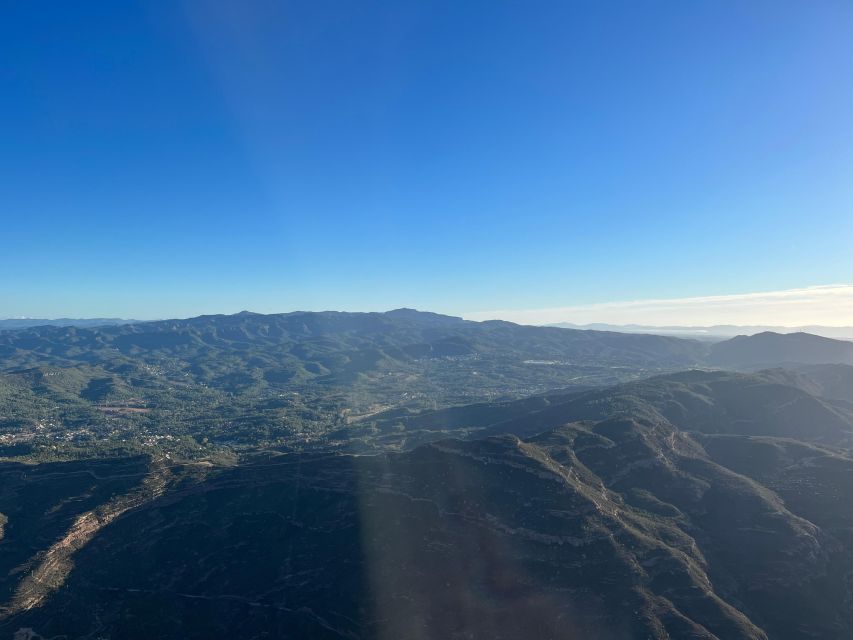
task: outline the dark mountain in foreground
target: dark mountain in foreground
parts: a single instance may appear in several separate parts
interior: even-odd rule
[[[422,413],[389,412],[375,416],[372,425],[383,434],[380,439],[387,446],[408,447],[435,438],[435,432],[467,434],[474,437],[499,434],[514,434],[525,438],[571,422],[598,421],[613,418],[666,422],[681,430],[709,434],[744,434],[789,438],[836,447],[853,448],[853,386],[832,385],[838,374],[838,367],[822,365],[798,371],[770,370],[752,374],[716,371],[686,371],[623,384],[610,388],[567,393],[559,392],[503,403],[486,403]]]
[[[782,334],[766,332],[750,336],[740,336],[712,345],[707,361],[710,365],[723,368],[754,369],[791,364],[842,364],[853,365],[853,342],[831,339],[804,333]]]
[[[42,637],[200,638],[265,637],[358,638],[650,638],[761,639],[850,638],[853,625],[853,462],[847,448],[853,424],[847,401],[817,396],[805,389],[806,375],[775,370],[754,375],[693,371],[597,390],[453,409],[406,417],[379,416],[369,428],[416,432],[437,428],[484,435],[467,440],[438,440],[406,452],[371,456],[261,452],[228,462],[134,458],[22,466],[11,462],[0,465],[4,534],[0,570],[4,634],[28,628]]]

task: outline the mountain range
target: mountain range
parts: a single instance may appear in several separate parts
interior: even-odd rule
[[[602,323],[595,323],[582,325],[566,322],[549,325],[563,328],[663,335],[717,341],[741,335],[753,335],[759,333],[769,332],[786,334],[791,333],[808,333],[825,337],[843,340],[853,340],[853,326],[833,326],[811,325],[798,326],[740,325],[682,326],[675,325],[663,326],[632,324],[621,325]]]
[[[420,410],[525,397],[560,389],[588,389],[691,368],[746,370],[807,364],[853,364],[853,344],[804,334],[761,334],[715,343],[661,336],[525,326],[500,321],[480,322],[405,309],[382,313],[302,312],[272,315],[249,313],[98,327],[36,327],[0,332],[0,427],[11,429],[0,446],[45,456],[57,446],[68,452],[73,445],[85,456],[95,449],[144,452],[143,443],[178,441],[184,453],[208,446],[251,446],[272,442],[301,449],[308,445],[326,447],[334,440],[346,448],[353,445],[347,427],[389,410]],[[374,447],[369,430],[355,438],[359,446]]]
[[[240,314],[98,327],[31,327],[0,334],[0,636],[22,638],[439,638],[764,639],[849,638],[853,624],[853,344],[806,334],[763,333],[714,343],[670,337],[476,322],[404,309],[385,313]]]
[[[304,312],[268,315],[243,312],[230,316],[202,316],[190,319],[117,324],[93,327],[57,326],[32,327],[0,334],[0,358],[5,368],[39,362],[62,365],[130,357],[152,359],[178,357],[197,369],[203,357],[244,352],[262,360],[264,354],[252,350],[263,350],[279,368],[279,378],[303,377],[346,376],[377,368],[394,361],[495,356],[558,364],[570,358],[573,364],[661,367],[723,362],[727,366],[752,366],[757,357],[764,364],[787,362],[848,362],[851,358],[851,345],[844,341],[828,339],[801,332],[781,334],[767,331],[751,336],[738,336],[721,344],[707,345],[694,340],[652,335],[590,330],[559,330],[549,327],[524,326],[502,321],[472,322],[449,316],[403,309],[382,313]],[[294,363],[312,363],[308,368]]]
[[[50,319],[28,318],[8,318],[6,319],[0,319],[0,331],[7,330],[12,330],[32,327],[47,326],[72,327],[94,327],[135,323],[138,321],[115,318],[66,318]]]

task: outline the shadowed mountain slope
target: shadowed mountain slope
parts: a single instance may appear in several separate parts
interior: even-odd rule
[[[416,444],[419,438],[429,438],[430,429],[458,430],[477,435],[511,433],[525,437],[572,422],[602,420],[616,417],[659,422],[665,421],[684,431],[788,437],[835,446],[853,446],[853,408],[847,400],[818,395],[822,388],[808,376],[784,370],[771,370],[752,374],[695,370],[660,376],[607,388],[569,393],[553,393],[505,403],[487,403],[412,414],[396,412],[376,416],[375,425],[390,438],[406,439],[405,443]]]
[[[832,339],[804,333],[781,334],[770,332],[765,332],[750,336],[740,336],[712,345],[707,360],[709,365],[723,368],[746,369],[756,369],[789,364],[844,364],[853,365],[853,342]]]
[[[578,638],[631,639],[848,638],[853,627],[853,461],[844,447],[852,424],[845,409],[796,385],[801,374],[773,371],[753,375],[691,371],[598,390],[398,417],[415,433],[433,420],[466,434],[493,434],[468,440],[441,439],[406,452],[369,455],[256,453],[229,467],[206,463],[114,462],[39,465],[37,474],[24,478],[22,465],[0,464],[5,490],[0,499],[10,563],[25,568],[5,574],[3,632],[30,628],[42,636],[149,638],[303,637],[334,638]],[[25,492],[38,502],[38,509],[21,512]],[[44,525],[42,538],[27,535]]]

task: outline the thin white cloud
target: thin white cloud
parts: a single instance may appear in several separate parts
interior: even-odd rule
[[[721,324],[749,325],[796,326],[813,325],[840,326],[853,324],[853,284],[837,284],[768,292],[684,298],[639,300],[539,309],[482,311],[463,314],[466,319],[476,320],[501,319],[524,324],[549,324],[563,322],[579,324],[600,323],[621,324],[703,326]]]

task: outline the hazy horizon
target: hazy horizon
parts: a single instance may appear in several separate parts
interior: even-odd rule
[[[567,323],[583,326],[597,324],[620,326],[634,325],[652,327],[706,327],[724,325],[748,327],[759,326],[794,328],[809,326],[820,326],[828,328],[845,328],[853,324],[853,285],[826,285],[798,289],[735,295],[623,301],[566,307],[485,311],[466,311],[428,308],[418,304],[405,304],[393,308],[407,308],[456,316],[475,321],[504,320],[529,325],[548,325]],[[77,316],[65,314],[53,316],[26,315],[0,316],[4,320],[50,319],[86,319],[95,318],[145,321],[189,318],[204,315],[226,315],[247,311],[258,313],[287,313],[305,311],[384,312],[392,308],[344,308],[331,306],[314,308],[270,309],[260,310],[246,306],[239,309],[207,310],[195,313],[166,315],[157,317],[124,316],[113,313],[95,313]]]

